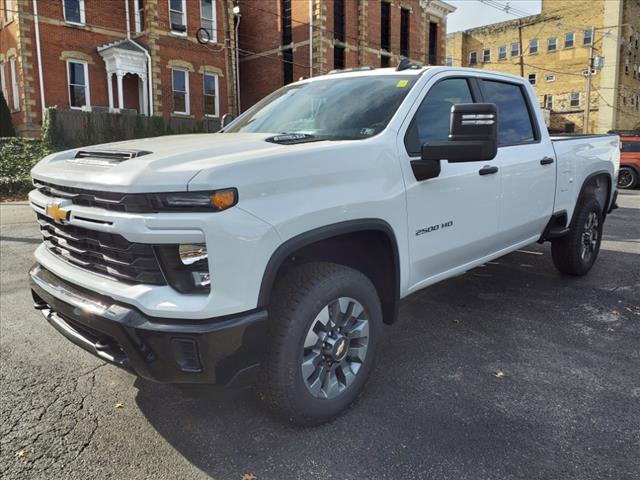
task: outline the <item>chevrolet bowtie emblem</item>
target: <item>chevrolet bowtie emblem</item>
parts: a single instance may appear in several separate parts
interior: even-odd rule
[[[70,211],[62,209],[59,203],[56,202],[46,206],[46,214],[52,218],[55,222],[59,223],[63,223],[64,220],[68,220],[70,215]]]

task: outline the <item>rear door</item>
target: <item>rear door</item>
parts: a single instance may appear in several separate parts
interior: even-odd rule
[[[536,238],[542,233],[552,214],[556,184],[556,163],[555,154],[549,137],[541,131],[525,85],[515,82],[483,78],[480,85],[484,102],[496,104],[498,116],[498,137],[499,146],[496,160],[501,173],[502,191],[500,203],[499,232],[500,243],[505,247]]]
[[[497,161],[449,163],[445,160],[441,161],[441,172],[438,177],[420,181],[416,180],[411,167],[411,160],[420,158],[421,146],[425,143],[448,140],[451,106],[461,103],[472,103],[479,100],[479,91],[474,79],[443,74],[430,80],[405,121],[398,137],[398,149],[406,185],[409,245],[411,262],[410,290],[418,289],[449,275],[457,268],[464,270],[465,265],[497,250],[496,243],[500,188],[500,175],[497,169],[488,168],[492,174],[479,174],[481,168],[497,166]]]

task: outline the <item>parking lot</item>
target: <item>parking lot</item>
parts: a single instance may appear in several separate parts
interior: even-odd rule
[[[33,251],[41,240],[32,214],[25,203],[1,205],[1,265],[0,476],[4,479],[56,478],[183,479],[309,479],[490,479],[513,478],[639,479],[640,472],[640,191],[620,193],[619,208],[607,219],[600,257],[588,277],[566,278],[557,273],[551,262],[549,245],[534,245],[404,299],[398,324],[387,328],[377,367],[362,397],[350,411],[329,425],[307,430],[284,425],[265,412],[251,392],[152,384],[138,379],[87,354],[64,339],[32,308],[27,278]]]

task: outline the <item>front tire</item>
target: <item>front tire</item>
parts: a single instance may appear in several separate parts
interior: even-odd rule
[[[561,238],[552,241],[552,257],[554,264],[559,271],[565,274],[577,276],[585,275],[591,269],[597,258],[601,244],[603,225],[603,214],[599,203],[595,197],[589,196],[580,201],[577,207],[569,233]]]
[[[623,189],[631,189],[635,188],[638,184],[638,174],[634,168],[627,166],[621,166],[619,170],[618,178],[617,183],[618,188]]]
[[[306,426],[317,425],[331,420],[350,406],[362,390],[372,369],[382,325],[382,312],[376,289],[367,277],[354,269],[330,263],[310,263],[292,269],[277,283],[271,300],[269,342],[261,383],[262,396],[269,406],[278,414],[292,423]]]

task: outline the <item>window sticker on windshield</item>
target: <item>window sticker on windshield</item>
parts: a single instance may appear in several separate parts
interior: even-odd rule
[[[396,87],[399,88],[403,88],[407,86],[409,82],[409,80],[405,80],[400,80],[396,83]]]
[[[373,128],[362,128],[360,132],[361,135],[364,136],[370,136],[374,134],[375,133],[375,129]]]

